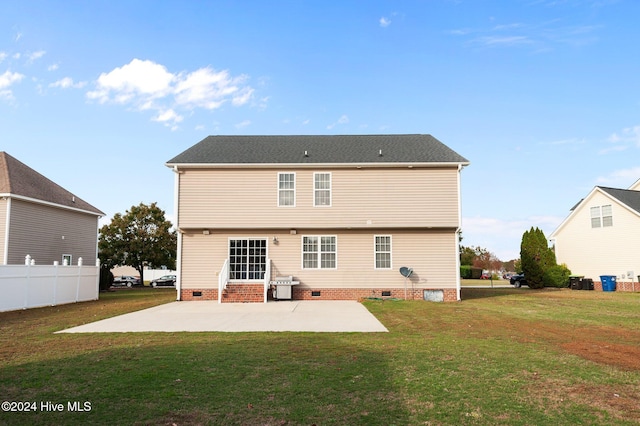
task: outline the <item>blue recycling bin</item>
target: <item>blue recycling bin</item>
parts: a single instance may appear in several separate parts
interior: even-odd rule
[[[616,276],[606,275],[604,276],[600,276],[603,291],[609,292],[616,291]]]

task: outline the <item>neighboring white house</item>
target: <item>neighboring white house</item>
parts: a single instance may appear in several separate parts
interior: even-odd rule
[[[571,209],[571,213],[549,237],[554,244],[558,263],[565,263],[574,275],[580,275],[599,283],[601,275],[617,276],[618,290],[640,290],[638,279],[640,272],[640,179],[628,189],[621,189],[597,186],[582,200]]]

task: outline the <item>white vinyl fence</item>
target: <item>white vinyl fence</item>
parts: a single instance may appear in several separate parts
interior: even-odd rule
[[[99,296],[99,266],[83,266],[81,260],[78,266],[54,265],[0,265],[0,311],[7,311],[93,300],[97,300]]]

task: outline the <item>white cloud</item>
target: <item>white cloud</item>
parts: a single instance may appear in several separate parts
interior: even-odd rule
[[[381,17],[379,20],[379,25],[384,28],[388,27],[391,23],[391,20],[385,17]]]
[[[47,52],[40,50],[42,51],[37,51],[32,53],[28,53],[27,55],[27,59],[29,63],[31,63],[38,59],[39,59],[45,55],[46,53]]]
[[[208,109],[214,109],[220,107],[226,100],[230,99],[234,100],[236,93],[240,90],[239,86],[246,77],[242,76],[231,78],[227,70],[218,72],[208,68],[202,68],[189,74],[184,78],[180,78],[175,88],[176,97],[176,101],[180,104],[192,107],[200,107]]]
[[[475,42],[479,43],[486,46],[511,46],[527,44],[531,44],[534,42],[526,36],[488,36],[484,37],[476,38]]]
[[[614,143],[623,143],[632,144],[640,147],[640,125],[631,127],[625,128],[619,133],[613,133],[608,139],[609,142]]]
[[[102,103],[113,101],[117,103],[125,103],[137,97],[143,97],[145,101],[149,98],[157,98],[165,96],[170,92],[172,82],[175,78],[174,74],[169,73],[164,66],[155,63],[151,61],[144,61],[137,59],[133,59],[130,63],[121,67],[115,69],[108,73],[102,73],[99,77],[96,83],[97,89],[86,94],[91,99],[95,99]]]
[[[349,119],[347,115],[342,115],[337,121],[327,126],[327,129],[333,129],[336,125],[341,124],[345,124],[349,123]]]
[[[108,102],[133,105],[137,110],[156,110],[159,114],[152,120],[166,123],[171,122],[175,124],[182,120],[182,116],[175,111],[179,109],[189,110],[200,108],[211,110],[219,108],[228,101],[235,106],[246,105],[253,97],[254,89],[245,84],[248,79],[246,75],[233,76],[226,70],[216,71],[209,67],[201,68],[191,72],[172,73],[163,65],[147,60],[133,59],[130,63],[106,73],[102,73],[95,83],[95,89],[87,92],[87,98],[102,103]],[[173,111],[175,116],[167,113]]]
[[[241,122],[236,124],[235,126],[238,130],[239,129],[249,126],[251,123],[251,121],[250,120],[245,120]]]
[[[543,230],[547,238],[564,219],[564,217],[548,216],[532,216],[530,217],[513,220],[504,220],[486,217],[462,217],[462,233],[463,239],[462,244],[466,246],[479,246],[485,248],[498,256],[503,261],[519,258],[520,245],[523,233],[533,227],[537,227]]]
[[[53,83],[49,84],[49,87],[66,89],[69,88],[81,88],[85,86],[87,82],[80,82],[74,83],[73,79],[69,77],[66,77]]]
[[[10,86],[21,81],[24,77],[24,75],[8,71],[0,75],[0,99],[13,100],[13,93],[10,89]]]
[[[0,75],[0,89],[4,89],[8,87],[17,82],[20,82],[24,77],[25,76],[19,73],[13,73],[9,71],[4,72],[6,73]]]
[[[634,167],[632,168],[615,170],[607,175],[598,177],[596,181],[599,184],[616,187],[623,188],[627,188],[633,183],[640,179],[640,167]]]
[[[640,148],[640,125],[635,126],[622,129],[622,131],[611,134],[607,139],[609,146],[599,151],[599,154],[606,154],[610,152],[618,152],[626,150],[631,147],[635,146]]]
[[[6,59],[8,55],[6,52],[1,52],[0,50],[0,62],[4,61],[4,59]]]
[[[52,64],[47,67],[47,70],[50,71],[54,71],[58,69],[59,68],[59,64],[55,63],[57,64]]]

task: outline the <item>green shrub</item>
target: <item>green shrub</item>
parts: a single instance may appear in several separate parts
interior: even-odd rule
[[[460,268],[460,275],[462,279],[470,279],[471,277],[471,266],[469,265],[461,265]]]
[[[569,279],[571,272],[565,264],[555,265],[549,267],[544,273],[543,279],[545,287],[567,287],[569,283]]]

